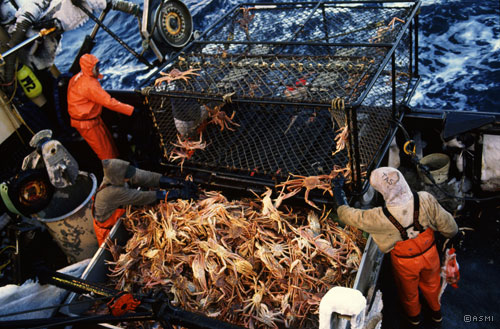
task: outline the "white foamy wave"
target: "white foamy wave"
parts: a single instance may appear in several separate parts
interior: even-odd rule
[[[490,90],[499,86],[498,79],[489,79],[499,70],[495,68],[494,62],[498,62],[500,51],[498,33],[497,17],[493,14],[486,14],[470,15],[466,21],[446,16],[449,12],[444,10],[436,13],[437,18],[443,21],[450,20],[448,28],[431,21],[432,17],[423,20],[420,37],[420,57],[421,61],[419,69],[422,79],[421,83],[411,103],[412,107],[421,108],[465,110],[481,110],[492,102],[495,103],[495,99],[490,99]],[[437,29],[439,33],[429,33],[433,28]],[[477,9],[482,12],[484,8]],[[426,31],[426,27],[432,29]]]
[[[423,79],[410,104],[415,108],[420,109],[430,108],[435,110],[444,109],[490,111],[500,109],[500,78],[500,40],[498,22],[500,11],[497,0],[488,0],[473,2],[458,0],[424,0],[421,10],[419,32],[419,73]],[[108,76],[101,82],[106,89],[133,89],[149,77],[149,70],[108,35],[100,30],[96,38],[97,44],[93,51],[101,60],[103,70]],[[183,0],[192,13],[195,30],[204,31],[226,13],[243,1],[231,0]],[[111,12],[104,22],[137,52],[142,50],[136,21],[122,14]],[[64,35],[63,48],[56,63],[63,71],[69,67],[81,41],[76,43],[77,38],[83,39],[84,35],[89,33],[93,23],[89,23],[83,28],[68,32],[75,35]],[[269,22],[256,17],[254,23],[264,24],[271,33],[273,24],[280,17],[268,18]],[[151,62],[156,58],[149,51],[144,54]],[[131,0],[136,3],[142,4],[142,0]],[[282,35],[293,31],[279,31]]]

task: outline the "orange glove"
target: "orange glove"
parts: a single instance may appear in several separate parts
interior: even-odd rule
[[[446,254],[444,270],[445,278],[446,282],[455,288],[458,288],[458,282],[460,278],[459,267],[458,262],[457,264],[455,250],[454,248],[449,248],[451,249],[447,249]]]

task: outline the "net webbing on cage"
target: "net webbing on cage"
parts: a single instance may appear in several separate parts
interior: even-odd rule
[[[363,174],[379,157],[391,129],[390,120],[396,116],[396,105],[407,101],[411,91],[413,63],[416,59],[413,38],[414,31],[410,23],[416,12],[415,2],[387,3],[312,2],[307,4],[281,3],[270,5],[248,5],[236,7],[168,63],[150,86],[144,89],[164,154],[165,161],[179,166],[186,165],[233,173],[249,177],[257,174],[267,176],[277,182],[285,180],[290,174],[303,176],[328,175],[334,167],[351,167],[355,179],[362,180]]]

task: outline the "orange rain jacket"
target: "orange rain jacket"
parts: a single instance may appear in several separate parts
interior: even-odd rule
[[[81,135],[87,142],[101,160],[114,158],[118,158],[118,152],[111,134],[105,125],[101,117],[101,114],[103,106],[111,110],[130,116],[133,112],[133,106],[122,103],[110,96],[101,86],[98,80],[93,74],[93,68],[99,61],[93,54],[84,54],[80,59],[81,72],[71,78],[68,88],[67,100],[68,102],[68,111],[71,118],[71,126],[77,129]],[[98,78],[102,78],[101,74]]]

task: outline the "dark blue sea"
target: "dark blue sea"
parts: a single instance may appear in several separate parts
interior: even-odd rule
[[[498,0],[467,1],[455,0],[425,0],[422,4],[420,17],[419,44],[420,61],[419,72],[422,78],[419,86],[410,105],[416,109],[456,110],[500,112],[500,5]],[[101,71],[105,76],[101,83],[107,89],[132,89],[143,81],[150,71],[101,29],[96,38],[97,44],[92,53],[101,58]],[[193,15],[194,30],[203,31],[229,10],[242,1],[228,0],[184,0]],[[141,51],[141,41],[137,20],[118,12],[110,12],[104,22],[137,52]],[[66,32],[63,36],[62,49],[56,60],[56,64],[63,73],[69,69],[85,35],[90,32],[94,24],[91,20],[76,30]],[[153,60],[155,55],[149,54],[146,58]],[[132,1],[143,4],[139,0]]]

